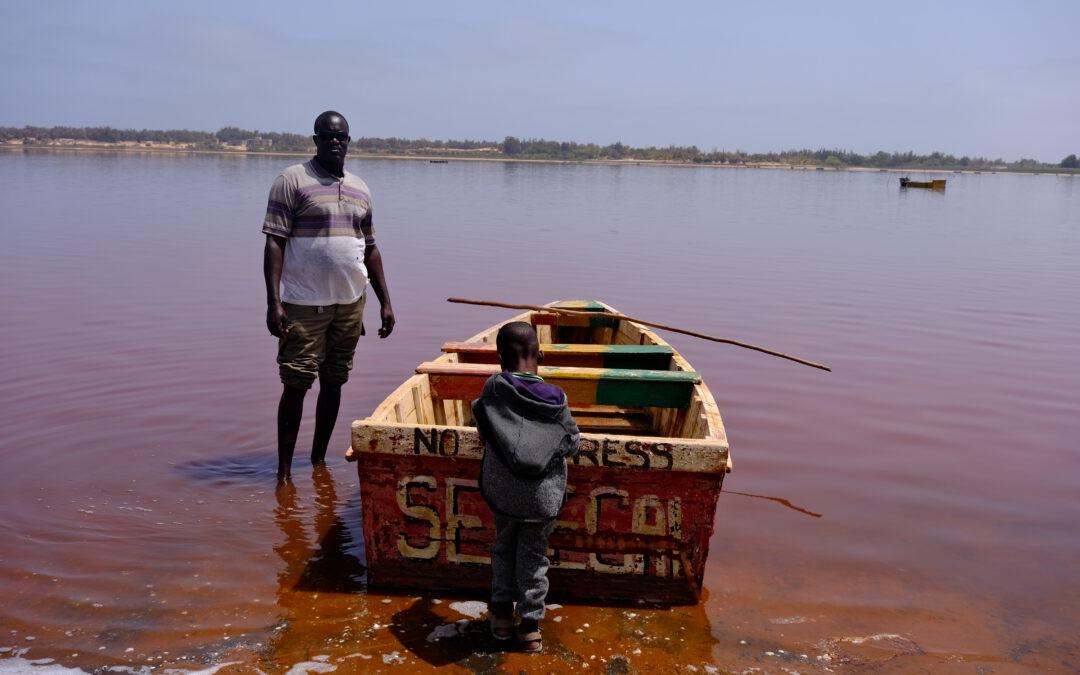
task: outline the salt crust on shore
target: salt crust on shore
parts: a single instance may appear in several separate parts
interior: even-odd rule
[[[29,649],[16,649],[4,646],[0,651],[0,675],[92,675],[86,671],[76,668],[70,668],[54,663],[52,658],[30,659],[22,658]],[[329,672],[336,670],[336,666],[314,661],[294,665],[286,675],[305,675],[310,672]],[[239,664],[239,661],[229,661],[197,670],[165,669],[166,675],[213,675],[224,667]],[[148,672],[148,666],[136,666],[116,665],[108,668],[108,672],[139,674]],[[329,660],[329,656],[315,657],[314,659]]]
[[[319,661],[308,661],[293,665],[286,673],[286,675],[307,675],[310,673],[326,673],[335,671],[337,666]],[[186,673],[183,675],[191,675]]]
[[[473,619],[478,619],[487,612],[488,606],[486,602],[478,601],[462,601],[450,603],[449,607],[461,614],[469,617]]]
[[[13,658],[0,658],[0,675],[91,675],[86,671],[76,668],[70,668],[51,663],[52,659],[43,659],[29,660],[19,657]],[[303,664],[298,664],[288,671],[288,675],[304,675],[310,672],[329,672],[335,670],[335,666],[314,662],[310,662]],[[187,671],[171,671],[181,672],[185,675],[213,675],[222,668],[240,662],[226,662],[202,669]],[[141,667],[113,666],[109,672],[127,673],[136,673],[143,672]],[[319,666],[321,670],[309,669],[296,671],[300,666]]]
[[[86,675],[84,671],[74,668],[70,668],[48,663],[51,659],[28,660],[20,657],[0,659],[0,675]]]
[[[468,630],[470,623],[468,619],[462,619],[452,623],[438,625],[430,632],[426,638],[427,643],[437,642],[442,639],[460,636],[465,634]]]

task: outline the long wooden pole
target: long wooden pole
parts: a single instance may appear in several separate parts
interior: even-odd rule
[[[656,323],[643,320],[620,314],[605,313],[604,315],[619,319],[623,319],[660,329],[688,335],[716,342],[734,345],[768,354],[827,371],[831,372],[831,368],[824,365],[750,344]],[[498,307],[512,309],[520,309],[576,315],[597,316],[598,312],[591,312],[550,307],[521,304],[511,304],[492,301],[474,300],[458,298],[448,298],[448,302],[455,303]]]

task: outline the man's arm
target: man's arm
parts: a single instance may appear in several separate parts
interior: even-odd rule
[[[395,325],[395,318],[383,269],[381,254],[375,244],[371,243],[365,246],[364,259],[371,285],[381,305],[381,326],[378,332],[381,339],[390,335]]]
[[[287,316],[280,299],[280,283],[284,254],[284,249],[287,244],[287,239],[267,234],[265,243],[263,267],[267,298],[267,305],[266,324],[269,331],[273,336],[280,338],[287,334]]]

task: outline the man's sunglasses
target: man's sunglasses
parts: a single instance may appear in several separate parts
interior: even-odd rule
[[[337,140],[341,142],[347,142],[351,141],[351,137],[347,133],[340,131],[328,131],[324,130],[316,133],[317,136],[325,140]]]

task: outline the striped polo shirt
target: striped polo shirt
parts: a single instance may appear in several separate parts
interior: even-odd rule
[[[371,192],[363,180],[346,171],[343,178],[334,177],[313,160],[288,167],[275,180],[270,191],[262,232],[287,239],[281,279],[281,301],[304,305],[348,304],[356,301],[363,293],[368,281],[364,257],[365,246],[374,243],[374,229],[371,223]]]

